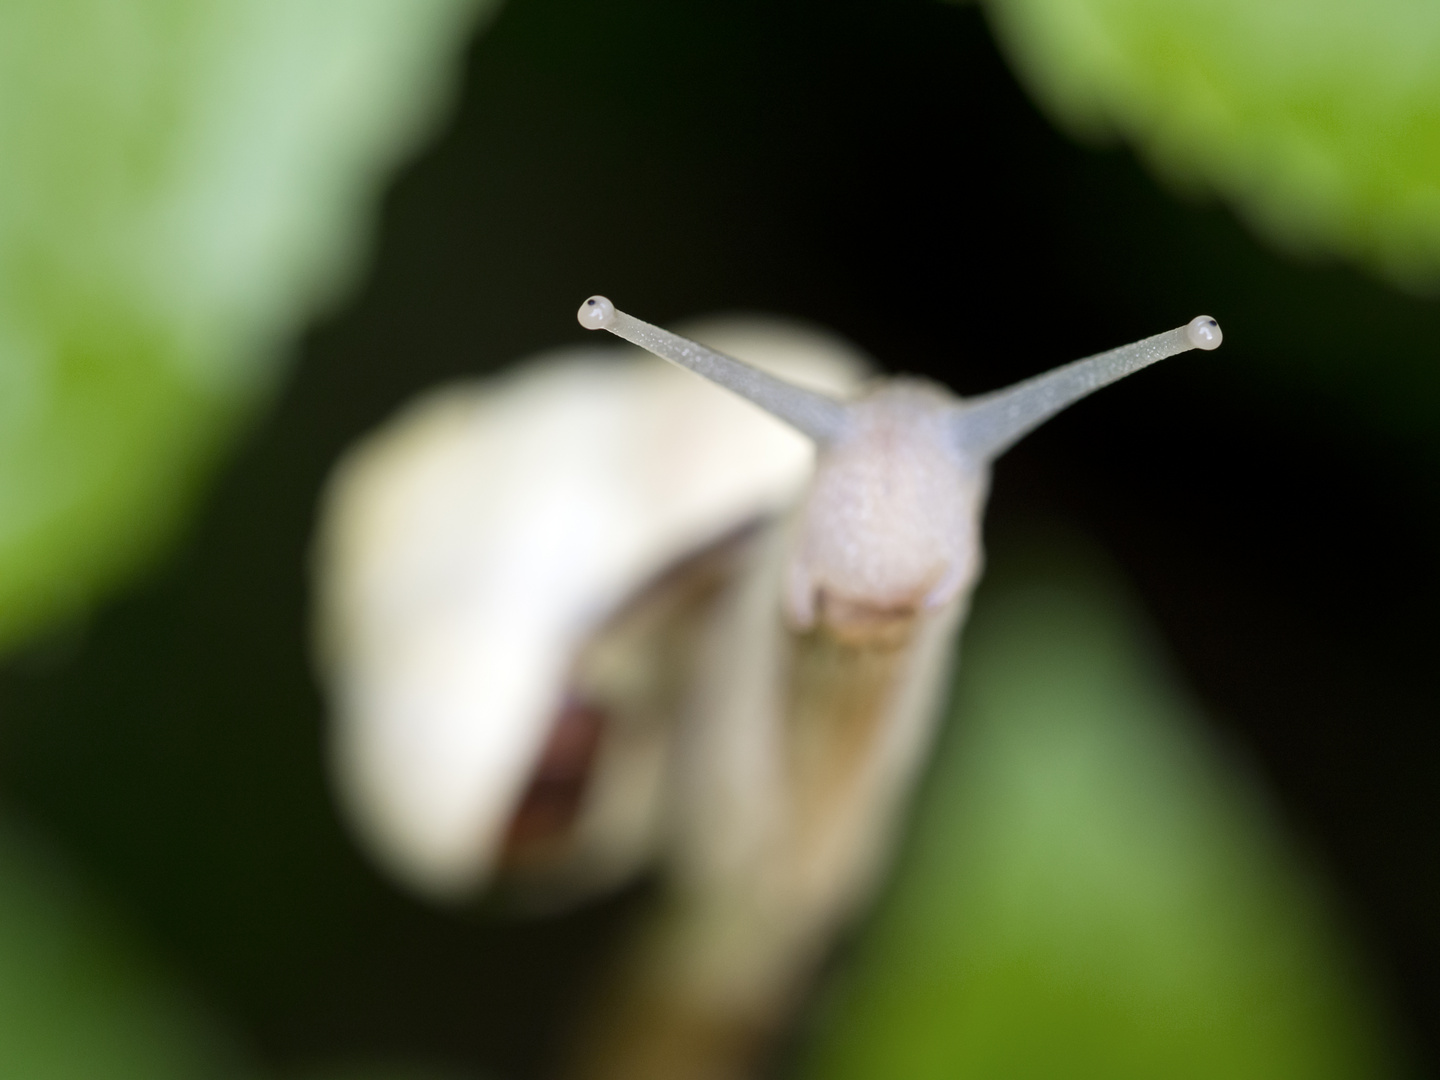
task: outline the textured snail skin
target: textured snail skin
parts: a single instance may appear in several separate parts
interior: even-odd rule
[[[949,420],[955,398],[938,386],[913,379],[892,379],[881,383],[850,406],[850,422],[843,436],[819,448],[816,474],[801,510],[795,546],[788,561],[784,597],[786,613],[795,629],[810,629],[822,620],[840,633],[860,633],[871,612],[901,614],[942,607],[974,584],[980,568],[979,524],[988,481],[988,467],[955,453],[949,442]]]

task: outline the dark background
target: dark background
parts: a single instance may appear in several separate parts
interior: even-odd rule
[[[720,310],[755,309],[805,317],[849,335],[892,369],[922,372],[974,393],[1210,313],[1222,320],[1225,348],[1171,361],[1076,408],[1026,441],[1000,464],[987,529],[1002,560],[1006,533],[1051,522],[1090,533],[1130,576],[1199,696],[1269,783],[1289,828],[1324,874],[1430,1072],[1440,1060],[1440,776],[1436,544],[1440,310],[1344,267],[1298,263],[1262,243],[1221,204],[1168,194],[1124,148],[1081,148],[1054,130],[1015,83],[977,8],[913,0],[613,0],[513,0],[469,55],[462,95],[440,139],[402,174],[385,201],[371,272],[346,306],[307,335],[290,383],[215,487],[192,534],[160,573],[74,632],[16,658],[0,678],[0,782],[10,807],[58,844],[156,940],[207,1000],[239,1017],[267,1058],[280,1064],[343,1056],[421,1057],[523,1078],[544,1067],[562,1022],[631,902],[626,896],[571,917],[527,924],[423,907],[395,891],[359,858],[334,818],[320,760],[323,708],[306,662],[306,553],[318,489],[339,452],[419,389],[582,338],[572,311],[594,291],[657,323]]]

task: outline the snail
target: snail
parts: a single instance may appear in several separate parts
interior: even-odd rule
[[[781,323],[719,323],[696,331],[723,352],[640,321],[594,295],[576,313],[583,328],[607,331],[671,363],[582,349],[549,355],[496,380],[431,394],[342,460],[327,491],[316,548],[317,656],[334,714],[330,737],[337,792],[364,845],[399,879],[434,898],[459,898],[494,883],[532,907],[572,904],[654,867],[661,881],[654,910],[578,1040],[571,1072],[584,1077],[750,1076],[840,929],[858,913],[882,872],[932,735],[982,557],[981,523],[992,461],[1037,425],[1097,389],[1173,354],[1221,345],[1221,328],[1209,316],[981,396],[964,398],[918,377],[869,378],[866,359],[835,337]]]

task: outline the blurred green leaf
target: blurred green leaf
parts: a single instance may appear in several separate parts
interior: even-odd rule
[[[1215,749],[1120,592],[1092,573],[1038,575],[1021,584],[986,583],[966,638],[956,719],[931,780],[897,884],[859,948],[856,966],[827,1005],[808,1075],[825,1080],[957,1078],[1315,1080],[1393,1075],[1362,980],[1354,978],[1313,883],[1296,871],[1263,807],[1238,770]]]
[[[996,32],[1030,88],[1052,113],[1077,133],[1093,137],[1116,133],[1136,143],[1158,169],[1187,185],[1212,188],[1236,205],[1262,232],[1294,248],[1344,253],[1412,287],[1440,285],[1440,7],[1429,0],[1377,0],[1362,4],[1325,0],[989,0],[988,7]]]
[[[380,180],[434,114],[478,13],[492,0],[12,0],[0,6],[0,564],[0,646],[58,615],[75,611],[146,558],[175,527],[236,420],[274,383],[285,338],[353,275]]]
[[[193,1003],[148,962],[113,922],[36,848],[0,828],[0,1076],[22,1080],[214,1080],[245,1076],[237,1053]]]

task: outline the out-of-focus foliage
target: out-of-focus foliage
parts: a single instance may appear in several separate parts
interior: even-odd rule
[[[415,1080],[474,1080],[470,1074],[411,1065],[349,1064],[275,1075],[253,1067],[237,1044],[127,932],[121,921],[56,862],[44,847],[0,821],[0,1076],[22,1080]]]
[[[1090,572],[1050,574],[984,588],[966,642],[954,728],[935,771],[900,878],[862,947],[856,972],[830,1004],[809,1076],[833,1080],[881,1077],[1244,1078],[1372,1078],[1391,1074],[1367,1000],[1353,979],[1314,892],[1285,855],[1263,805],[1210,743],[1118,591]]]
[[[1213,188],[1232,202],[1266,234],[1299,249],[1335,251],[1354,256],[1403,284],[1433,287],[1440,279],[1440,7],[1426,0],[1377,0],[1362,4],[1324,0],[989,0],[990,19],[1019,71],[1047,108],[1075,132],[1092,138],[1114,132],[1134,141],[1161,171],[1189,185]]]
[[[277,351],[289,332],[354,273],[366,215],[383,175],[433,113],[481,0],[14,0],[0,6],[0,581],[0,646],[51,618],[74,610],[147,556],[179,520],[203,471],[240,412],[275,380]]]
[[[237,1053],[167,978],[145,959],[114,922],[39,851],[6,830],[0,831],[0,1076],[37,1080],[217,1080],[244,1075]]]
[[[1152,601],[1174,565],[1220,598],[1189,650],[1209,672],[1234,700],[1298,811],[1325,821],[1352,900],[1384,928],[1384,963],[1408,962],[1411,1002],[1433,999],[1425,867],[1434,833],[1423,786],[1432,743],[1429,683],[1395,674],[1431,654],[1401,598],[1429,611],[1427,565],[1376,557],[1426,541],[1379,498],[1332,523],[1334,500],[1399,482],[1368,462],[1311,500],[1309,461],[1327,436],[1295,391],[1325,384],[1345,407],[1430,435],[1432,309],[1360,282],[1273,262],[1220,220],[1157,198],[1119,155],[1081,155],[1039,129],[967,12],[929,3],[851,7],[621,4],[598,22],[573,2],[520,4],[503,48],[480,52],[469,124],[398,198],[392,279],[312,361],[318,374],[217,511],[179,585],[112,612],[68,669],[11,676],[4,698],[6,791],[182,956],[187,971],[279,1060],[364,1056],[376,1045],[473,1046],[476,1062],[524,1060],[604,916],[507,930],[403,905],[351,863],[320,792],[313,691],[299,648],[301,528],[314,493],[266,483],[278,460],[308,468],[337,451],[310,409],[318,394],[352,426],[434,378],[550,340],[550,306],[595,286],[595,267],[675,313],[725,302],[805,313],[871,341],[884,358],[978,390],[1034,310],[1061,312],[1046,325],[1089,325],[1096,296],[1109,319],[1213,310],[1232,337],[1215,361],[1215,417],[1176,410],[1204,465],[1175,476],[1176,443],[1126,421],[1109,451],[1078,419],[1048,450],[1053,484],[1114,459],[1096,515],[1157,561]],[[477,0],[12,0],[0,5],[0,643],[96,594],[172,530],[228,427],[275,381],[275,345],[354,269],[362,205],[435,93]],[[1247,791],[1226,773],[1109,593],[1071,583],[1024,592],[987,585],[966,650],[962,707],[906,872],[834,1009],[812,1075],[1383,1076],[1364,1005],[1343,987],[1330,934]],[[991,0],[991,18],[1038,92],[1078,130],[1134,138],[1180,183],[1208,183],[1293,244],[1331,244],[1413,281],[1434,267],[1434,200],[1426,201],[1429,9],[1390,0],[1362,6],[1091,0]],[[225,1076],[233,1056],[86,904],[10,845],[0,845],[0,1076]],[[949,215],[962,165],[932,149],[958,123],[987,169],[966,170],[965,199],[985,215]],[[621,246],[554,208],[604,204],[640,241]],[[430,1074],[363,1067],[273,1074],[288,1080],[430,1080]],[[1108,344],[1037,334],[1028,370]],[[1252,357],[1283,403],[1256,418]],[[1147,416],[1168,372],[1110,416]],[[690,80],[696,52],[734,78]],[[387,340],[357,379],[358,340]],[[679,242],[704,258],[656,259]],[[504,318],[473,319],[477,295]],[[1375,61],[1396,46],[1417,62]]]

